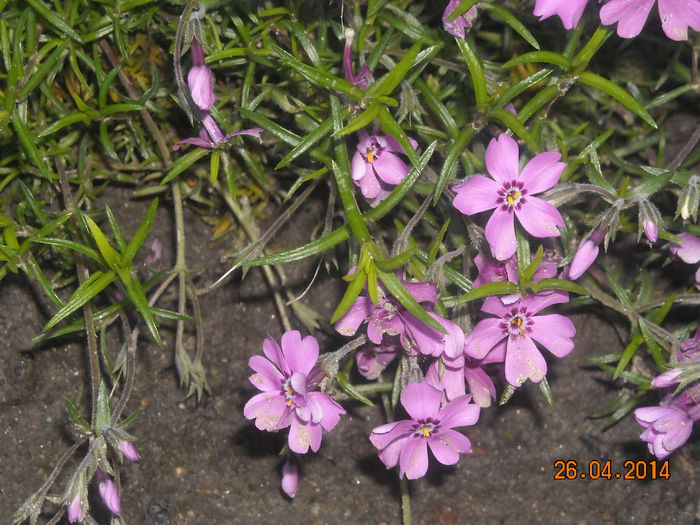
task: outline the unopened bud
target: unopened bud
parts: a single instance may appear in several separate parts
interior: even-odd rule
[[[687,220],[692,217],[694,222],[696,221],[697,214],[700,201],[700,194],[698,191],[698,182],[700,182],[700,178],[696,176],[691,176],[688,182],[684,187],[681,192],[676,213],[676,217],[681,216],[683,220]]]

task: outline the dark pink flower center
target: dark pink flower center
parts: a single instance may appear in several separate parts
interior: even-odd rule
[[[519,210],[526,201],[525,196],[528,192],[524,187],[524,182],[517,180],[512,180],[509,182],[504,183],[498,191],[497,203],[500,205],[502,210],[506,211]]]
[[[502,331],[504,335],[510,336],[512,338],[517,338],[530,332],[534,323],[531,316],[525,307],[515,307],[507,315],[503,317],[501,322],[499,323],[499,327]]]
[[[413,433],[415,437],[422,438],[429,438],[433,434],[438,431],[439,427],[439,422],[433,420],[429,418],[430,419],[421,420],[417,422],[413,429]]]

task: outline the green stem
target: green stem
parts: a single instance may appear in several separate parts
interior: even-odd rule
[[[411,525],[411,509],[409,489],[408,480],[405,478],[400,478],[399,481],[401,496],[402,520],[403,525]]]
[[[573,64],[575,68],[585,69],[585,68],[595,54],[611,34],[609,30],[603,27],[599,27],[584,47],[574,59]]]

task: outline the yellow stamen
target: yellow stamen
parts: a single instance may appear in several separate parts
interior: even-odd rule
[[[292,405],[292,401],[293,400],[289,399],[286,404],[288,405],[286,406],[290,406]]]
[[[368,152],[366,157],[367,157],[368,162],[373,163],[374,159],[373,153],[372,152]]]
[[[425,437],[430,437],[431,433],[429,429],[427,427],[423,426],[422,428],[422,432]]]

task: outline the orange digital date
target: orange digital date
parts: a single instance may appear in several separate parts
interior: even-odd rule
[[[670,479],[669,461],[665,460],[661,462],[654,460],[645,461],[641,460],[628,460],[623,463],[623,472],[614,471],[611,460],[592,460],[585,464],[580,464],[575,460],[556,460],[554,464],[555,473],[554,480],[592,479],[608,479],[643,480]]]

